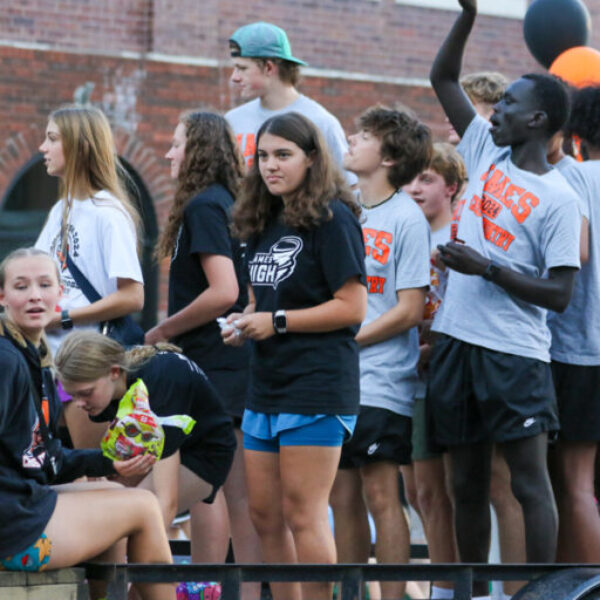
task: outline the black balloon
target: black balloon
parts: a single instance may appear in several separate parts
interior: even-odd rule
[[[591,21],[589,13],[581,0],[535,0],[528,9],[524,21],[524,38],[530,51],[537,61],[548,68],[561,53],[575,46],[587,46],[591,28]]]

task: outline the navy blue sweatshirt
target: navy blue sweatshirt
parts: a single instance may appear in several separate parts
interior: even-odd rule
[[[55,434],[61,409],[60,400],[57,396],[47,358],[41,359],[37,349],[23,338],[14,327],[0,319],[0,557],[5,558],[23,550],[36,541],[42,534],[55,509],[57,494],[49,485],[69,482],[83,475],[102,476],[114,473],[112,462],[103,457],[100,450],[70,450],[62,447]],[[35,407],[34,383],[32,379],[32,373],[39,383],[43,382],[49,405],[49,432],[54,441],[52,450],[58,469],[56,477],[43,467],[46,450],[40,430],[38,414]]]

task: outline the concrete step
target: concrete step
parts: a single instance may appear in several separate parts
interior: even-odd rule
[[[67,568],[57,570],[35,573],[31,573],[11,571],[0,571],[0,600],[89,600],[88,586],[85,580],[85,570],[80,568]]]

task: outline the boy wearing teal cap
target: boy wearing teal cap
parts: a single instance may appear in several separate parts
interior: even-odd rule
[[[262,123],[272,116],[292,111],[300,113],[315,123],[322,133],[335,160],[341,167],[344,154],[348,151],[346,137],[338,119],[317,102],[298,92],[296,88],[300,77],[300,66],[307,63],[293,56],[286,31],[270,23],[257,22],[240,27],[235,31],[229,41],[231,57],[233,61],[232,84],[248,102],[228,112],[225,116],[233,129],[247,166],[251,166],[255,152],[255,135]],[[353,184],[356,180],[355,176],[347,173],[347,180]]]

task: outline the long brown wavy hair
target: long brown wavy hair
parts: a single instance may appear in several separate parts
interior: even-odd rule
[[[187,112],[180,117],[180,122],[184,125],[186,138],[184,156],[178,175],[176,191],[166,226],[159,239],[156,250],[156,256],[159,260],[171,255],[175,245],[185,208],[191,199],[211,185],[217,183],[225,187],[235,199],[238,193],[241,180],[244,174],[244,162],[237,145],[231,128],[222,116],[208,112]]]
[[[281,204],[281,198],[270,193],[260,174],[258,152],[261,136],[266,133],[283,138],[294,143],[309,157],[313,160],[301,185],[291,196],[290,201],[285,203],[282,213],[282,218],[285,224],[298,229],[311,229],[332,218],[332,212],[329,205],[335,199],[339,199],[359,218],[360,208],[340,170],[335,163],[320,132],[312,122],[299,113],[291,112],[272,117],[263,123],[257,134],[254,160],[250,171],[243,182],[240,196],[233,211],[233,233],[242,240],[261,233],[273,217],[274,213]]]

